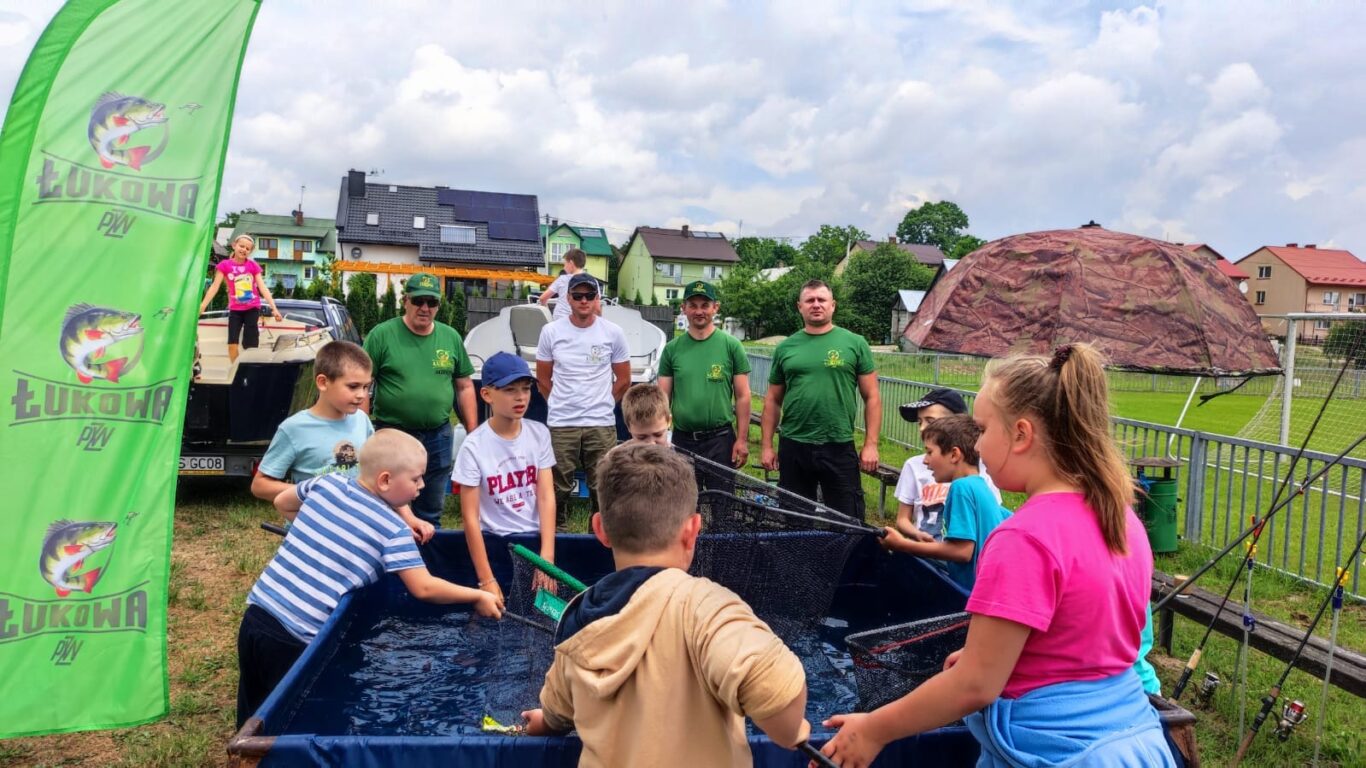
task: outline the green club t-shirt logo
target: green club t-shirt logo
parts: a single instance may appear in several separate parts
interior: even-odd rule
[[[712,364],[709,369],[706,377],[708,381],[719,382],[724,380],[722,368],[720,364]]]
[[[832,349],[826,353],[824,365],[831,368],[838,368],[844,365],[838,350]]]
[[[454,360],[450,351],[442,349],[437,349],[432,364],[434,373],[447,374],[453,372],[454,368]]]

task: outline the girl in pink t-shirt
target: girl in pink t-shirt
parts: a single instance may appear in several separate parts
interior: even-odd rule
[[[235,362],[238,356],[240,335],[241,346],[250,349],[259,345],[259,315],[262,297],[270,304],[274,320],[281,321],[282,317],[269,290],[262,279],[263,269],[249,257],[255,246],[254,239],[247,235],[239,235],[231,244],[231,256],[215,265],[215,276],[201,303],[200,315],[206,311],[220,287],[226,282],[228,286],[229,314],[228,323],[228,351],[230,361]]]
[[[964,719],[984,750],[978,766],[1058,764],[1174,766],[1158,720],[1132,667],[1137,656],[1151,581],[1152,557],[1143,527],[1131,509],[1133,483],[1109,432],[1108,389],[1101,355],[1087,344],[1061,346],[1050,359],[1031,355],[992,362],[972,415],[983,431],[976,447],[1000,489],[1027,493],[1029,500],[986,539],[967,609],[972,615],[965,647],[947,657],[942,671],[906,696],[871,713],[834,716],[825,725],[841,729],[822,751],[842,766],[867,767],[888,742]]]

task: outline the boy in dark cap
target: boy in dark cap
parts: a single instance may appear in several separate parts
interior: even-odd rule
[[[933,540],[943,537],[941,515],[950,484],[936,482],[921,453],[905,461],[895,492],[899,504],[895,528],[908,537],[919,540]],[[918,401],[902,404],[899,408],[900,416],[907,421],[917,423],[920,430],[936,420],[950,415],[967,413],[967,406],[960,393],[947,389],[933,389]],[[1000,503],[1000,492],[991,480],[985,466],[979,466],[979,474]]]

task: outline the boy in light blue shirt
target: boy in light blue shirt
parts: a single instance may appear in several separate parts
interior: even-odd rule
[[[882,545],[890,549],[943,561],[945,571],[953,581],[970,592],[975,582],[976,566],[983,546],[989,534],[1009,516],[979,473],[979,456],[975,447],[980,430],[968,415],[958,414],[938,419],[922,428],[921,435],[925,448],[924,458],[937,483],[950,483],[943,511],[943,541],[935,541],[933,536],[919,531],[909,537],[890,526]]]
[[[348,341],[333,341],[320,348],[314,363],[315,383],[320,395],[312,406],[289,417],[279,426],[253,478],[251,489],[256,498],[273,501],[283,491],[311,478],[337,473],[353,479],[357,477],[359,450],[375,431],[367,414],[362,410],[372,379],[372,362],[363,348]],[[420,543],[425,543],[435,531],[431,524],[416,518],[406,504],[397,510]]]

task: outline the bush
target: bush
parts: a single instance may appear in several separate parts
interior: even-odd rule
[[[379,300],[378,321],[383,322],[399,315],[398,302],[394,288],[393,281],[391,280],[387,283],[386,290]]]
[[[462,288],[458,288],[442,303],[439,317],[440,321],[452,327],[463,335],[467,332],[467,308],[465,295]]]
[[[359,332],[364,336],[379,322],[379,307],[376,298],[377,284],[375,275],[370,273],[356,273],[347,280],[345,304]]]

